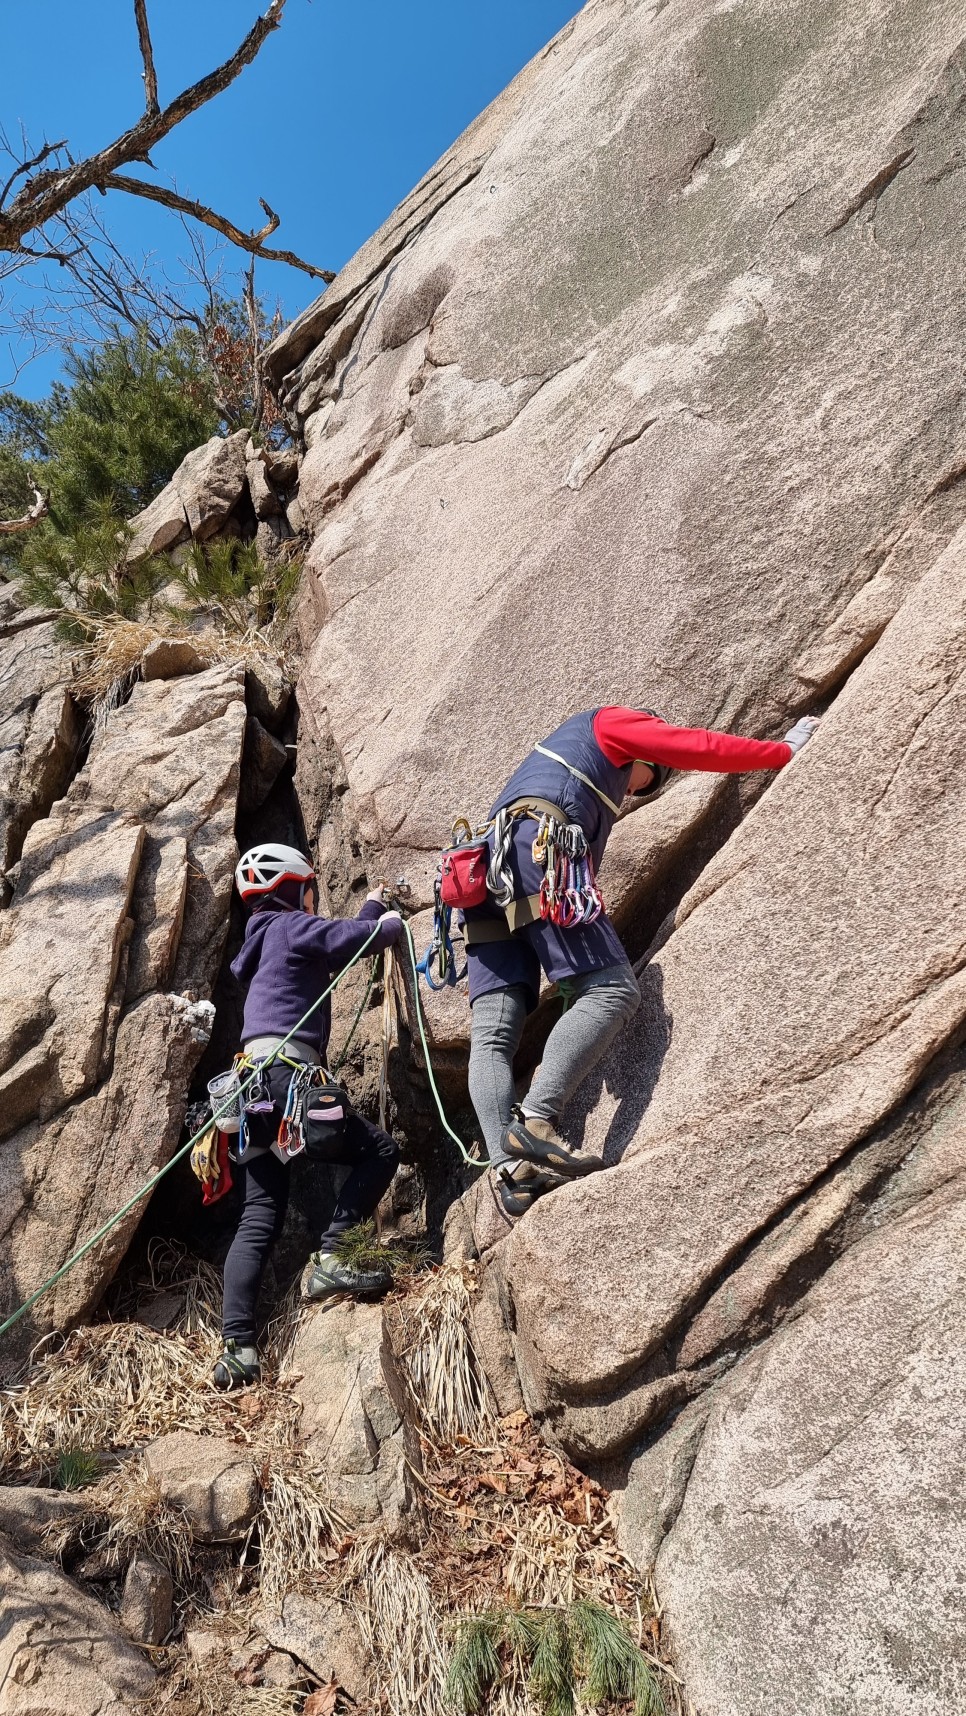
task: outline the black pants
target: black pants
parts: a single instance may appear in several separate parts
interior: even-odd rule
[[[290,1166],[270,1152],[255,1156],[238,1167],[235,1175],[240,1182],[243,1202],[238,1229],[226,1259],[224,1277],[223,1330],[225,1339],[232,1338],[241,1344],[255,1344],[255,1307],[268,1255],[282,1232],[288,1203]],[[399,1149],[393,1138],[359,1115],[351,1112],[335,1160],[352,1168],[339,1194],[330,1224],[320,1241],[320,1249],[330,1249],[339,1236],[372,1214],[390,1183],[398,1165]]]

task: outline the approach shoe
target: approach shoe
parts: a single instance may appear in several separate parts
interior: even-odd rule
[[[499,1164],[496,1171],[498,1191],[503,1211],[512,1219],[518,1219],[528,1211],[539,1198],[567,1183],[567,1177],[552,1170],[529,1162]]]
[[[222,1392],[261,1382],[261,1369],[257,1350],[254,1346],[241,1344],[232,1339],[228,1339],[213,1371],[213,1383]]]
[[[361,1269],[344,1262],[334,1253],[316,1252],[311,1257],[312,1268],[304,1282],[303,1293],[305,1298],[316,1301],[340,1294],[366,1296],[384,1291],[390,1285],[391,1275],[387,1268],[380,1267]]]
[[[521,1109],[515,1109],[515,1117],[504,1134],[503,1147],[507,1154],[519,1160],[530,1162],[570,1178],[579,1178],[603,1169],[605,1164],[599,1156],[573,1149],[559,1136],[552,1122],[540,1117],[525,1115]]]

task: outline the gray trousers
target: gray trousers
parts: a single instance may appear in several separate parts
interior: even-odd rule
[[[550,1032],[539,1069],[522,1104],[525,1114],[555,1122],[572,1092],[602,1057],[611,1042],[640,1005],[640,989],[629,963],[623,963],[574,976],[567,984],[573,1001]],[[509,1160],[501,1144],[516,1100],[513,1067],[527,1015],[528,991],[522,984],[480,995],[473,1004],[469,1074],[469,1090],[492,1164]]]

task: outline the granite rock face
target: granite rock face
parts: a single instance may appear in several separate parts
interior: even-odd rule
[[[657,1559],[657,1580],[671,1619],[676,1660],[702,1716],[770,1716],[777,1710],[853,1711],[856,1716],[943,1716],[961,1707],[966,1680],[966,1624],[962,1601],[966,1514],[960,1478],[966,1449],[966,1380],[962,1334],[966,1304],[966,1186],[961,1180],[845,1254],[807,1298],[799,1317],[739,1366],[712,1407],[676,1522]]]
[[[210,1030],[210,1014],[189,997],[210,995],[224,946],[235,849],[234,821],[246,717],[243,668],[220,666],[184,678],[139,684],[95,738],[85,764],[23,838],[15,890],[8,910],[0,915],[0,1094],[0,1181],[4,1194],[0,1241],[4,1262],[3,1311],[13,1309],[169,1156],[180,1130],[187,1087]],[[81,1316],[98,1301],[138,1222],[137,1207],[4,1341],[0,1363],[8,1369],[40,1333]]]
[[[416,1502],[408,1465],[419,1465],[418,1444],[404,1420],[402,1390],[383,1335],[382,1312],[378,1305],[338,1300],[312,1311],[299,1329],[289,1361],[302,1405],[300,1436],[312,1469],[329,1491],[332,1507],[350,1528],[377,1525],[389,1539],[405,1538]]]
[[[681,903],[673,934],[641,974],[646,1001],[616,1050],[580,1092],[571,1123],[587,1144],[621,1159],[614,1171],[547,1199],[511,1238],[507,1269],[523,1331],[532,1393],[542,1406],[561,1408],[577,1445],[585,1432],[597,1450],[632,1440],[672,1386],[670,1361],[689,1371],[728,1342],[726,1325],[709,1344],[696,1331],[710,1289],[824,1177],[896,1110],[966,1020],[966,851],[960,835],[966,804],[954,759],[966,737],[966,532],[958,534],[829,710],[817,736],[767,793]]]
[[[71,657],[56,637],[54,622],[37,610],[26,610],[17,605],[15,586],[0,586],[8,598],[0,607],[0,904],[7,904],[13,886],[6,875],[19,860],[24,837],[34,819],[44,816],[70,779],[82,740],[82,720],[70,694]]]
[[[343,814],[381,875],[407,874],[425,908],[437,852],[456,813],[477,820],[529,745],[572,711],[612,701],[651,705],[674,720],[775,737],[805,709],[828,710],[816,739],[775,781],[684,778],[617,825],[602,873],[605,897],[642,966],[643,1010],[564,1117],[580,1142],[604,1150],[613,1169],[547,1197],[509,1234],[483,1181],[449,1231],[451,1243],[485,1252],[495,1369],[508,1330],[525,1401],[552,1437],[619,1489],[624,1542],[656,1574],[679,1661],[702,1716],[956,1709],[966,1695],[955,1578],[962,1524],[949,1479],[957,1461],[964,1346],[943,1306],[960,1292],[953,1230],[962,1181],[958,1115],[966,1082],[966,868],[961,770],[966,579],[962,275],[966,215],[957,180],[966,145],[963,12],[954,0],[799,7],[794,23],[768,0],[648,7],[593,0],[471,128],[268,354],[265,369],[304,441],[297,505],[312,539],[302,611],[302,704],[316,731],[330,733],[347,775]],[[428,1004],[433,1053],[453,1086],[468,1036],[465,1004],[444,994]],[[915,1391],[945,1423],[931,1446]]]
[[[235,1444],[222,1437],[196,1435],[186,1431],[173,1431],[150,1444],[144,1453],[147,1472],[156,1483],[164,1501],[185,1514],[195,1540],[204,1543],[231,1541],[244,1535],[256,1512],[259,1493],[251,1458]]]
[[[528,746],[571,711],[608,701],[647,702],[676,719],[769,735],[847,673],[963,518],[966,488],[957,480],[965,422],[957,365],[964,315],[957,284],[965,224],[958,184],[962,13],[956,1],[867,0],[845,11],[806,4],[792,30],[770,0],[657,8],[594,0],[475,123],[318,300],[270,348],[266,369],[306,439],[298,499],[311,533],[302,699],[331,721],[363,832],[387,875],[404,869],[426,900],[434,852],[460,810],[478,817]]]

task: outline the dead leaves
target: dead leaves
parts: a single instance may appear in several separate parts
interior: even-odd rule
[[[329,1683],[309,1695],[303,1707],[303,1716],[335,1716],[339,1694],[339,1687],[337,1681],[333,1678]]]

